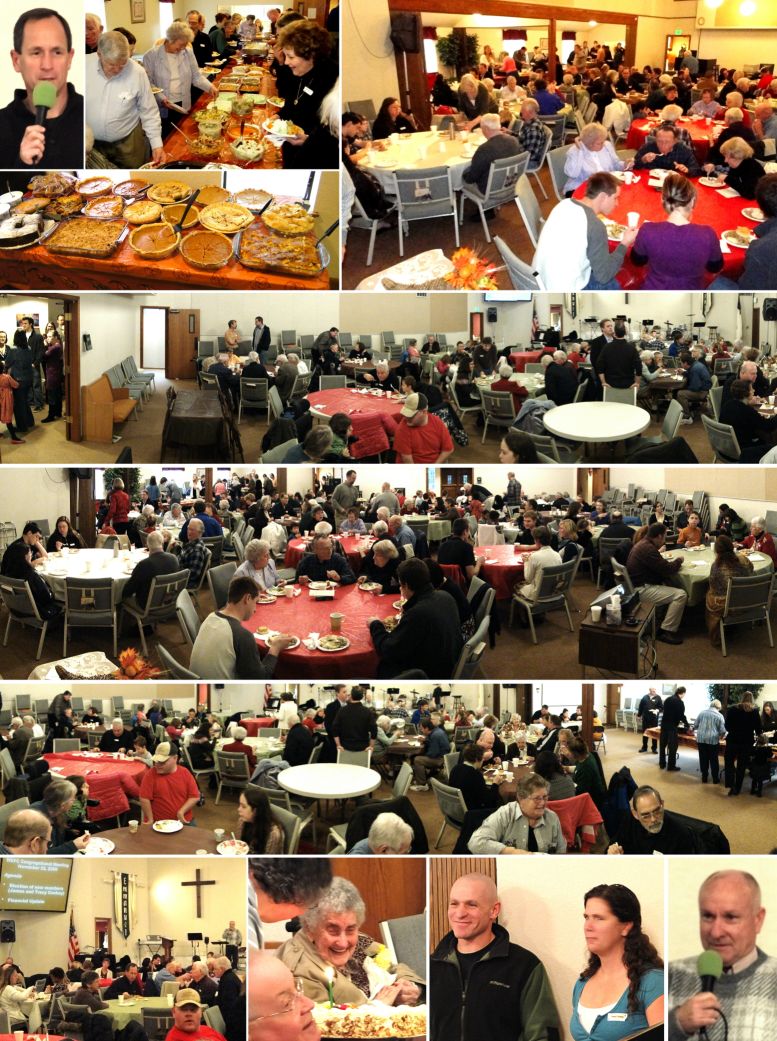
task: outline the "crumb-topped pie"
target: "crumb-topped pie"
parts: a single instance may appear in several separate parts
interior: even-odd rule
[[[192,193],[192,189],[187,183],[176,181],[165,181],[154,185],[147,191],[147,198],[155,202],[165,205],[186,201]]]
[[[127,225],[123,220],[97,220],[86,217],[75,217],[61,222],[46,242],[46,246],[51,252],[85,256],[106,257],[112,253]]]
[[[312,231],[315,222],[313,217],[300,205],[296,203],[282,203],[271,207],[262,215],[262,219],[267,227],[281,235],[294,236],[304,234]]]
[[[200,222],[206,229],[227,234],[232,234],[253,223],[254,217],[249,209],[234,203],[221,203],[207,206],[200,212]]]

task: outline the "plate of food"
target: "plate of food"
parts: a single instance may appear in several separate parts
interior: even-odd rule
[[[760,208],[756,207],[745,207],[741,212],[744,217],[757,223],[761,223],[766,220],[766,216]]]
[[[266,103],[271,106],[279,109],[283,107],[284,103],[284,99],[278,96],[270,96],[266,98]]]
[[[269,592],[265,592],[260,594],[255,603],[262,605],[266,605],[271,604],[276,602],[277,597],[268,593]]]
[[[105,856],[110,855],[115,848],[115,843],[111,840],[97,836],[92,836],[85,847],[80,851],[83,856]]]
[[[301,642],[300,638],[289,633],[283,633],[277,630],[268,629],[264,632],[259,632],[263,627],[259,627],[255,633],[255,639],[266,644],[272,638],[279,635],[286,637],[290,637],[293,641],[283,650],[292,650],[297,648]]]
[[[262,216],[263,223],[273,231],[281,235],[290,236],[304,235],[312,231],[315,223],[314,217],[302,206],[297,203],[284,203],[271,206]]]
[[[358,1006],[343,1004],[330,1008],[326,1002],[315,1006],[311,1011],[323,1039],[348,1037],[364,1039],[381,1038],[425,1038],[427,1031],[426,1006],[388,1006],[379,1002],[362,1004]]]
[[[269,595],[274,597],[283,596],[285,595],[286,587],[282,585],[279,585],[268,588],[265,592]]]
[[[333,588],[333,583],[329,580],[324,581],[311,581],[309,584],[309,588],[313,590],[328,590]]]
[[[362,583],[358,586],[362,591],[367,592],[379,591],[382,587],[380,583],[367,581],[367,582]]]
[[[398,616],[392,615],[383,619],[383,625],[387,632],[391,632],[399,626],[400,619]]]
[[[621,242],[627,229],[625,225],[607,219],[603,219],[607,234],[608,241]]]
[[[337,634],[327,634],[318,638],[316,642],[317,649],[323,652],[335,653],[347,649],[350,645],[350,641],[344,636]]]
[[[404,606],[406,602],[404,599],[400,598],[400,599],[392,603],[392,607],[396,610],[401,610]]]
[[[723,188],[726,182],[716,177],[705,176],[699,178],[698,183],[704,186],[714,188]]]
[[[747,249],[756,236],[750,228],[743,226],[728,230],[723,232],[721,237],[728,245],[743,249]]]
[[[243,856],[247,855],[249,848],[248,844],[242,840],[234,839],[229,839],[219,843],[216,848],[218,853],[223,856]]]
[[[277,118],[267,120],[261,125],[265,132],[283,140],[291,140],[303,134],[303,129],[290,120],[284,120]]]
[[[182,830],[184,824],[179,820],[175,819],[164,819],[153,822],[152,829],[157,832],[164,834],[171,834]]]

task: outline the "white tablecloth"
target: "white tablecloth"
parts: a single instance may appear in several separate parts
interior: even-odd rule
[[[143,550],[121,551],[115,557],[112,549],[81,549],[75,552],[70,552],[63,556],[51,555],[39,569],[39,573],[43,576],[57,599],[65,600],[65,581],[66,577],[89,578],[112,578],[116,586],[117,599],[121,597],[121,592],[136,564],[147,556],[147,552]]]
[[[392,175],[395,170],[420,170],[443,166],[450,167],[453,188],[457,190],[462,188],[464,171],[468,168],[476,148],[486,140],[478,129],[466,135],[466,140],[462,140],[463,132],[457,132],[455,140],[450,141],[447,134],[434,131],[413,133],[394,144],[387,142],[388,148],[382,152],[374,150],[369,153],[368,159],[359,164],[377,178],[386,192],[393,194],[393,180]]]

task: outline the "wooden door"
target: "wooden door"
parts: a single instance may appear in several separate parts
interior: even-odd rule
[[[182,309],[168,308],[166,361],[165,377],[172,380],[185,379],[194,380],[196,376],[196,342],[200,329],[200,309]]]
[[[450,930],[447,911],[449,894],[452,884],[461,876],[472,873],[485,874],[496,882],[496,861],[494,857],[433,857],[429,859],[430,882],[429,921],[429,935],[430,951],[434,950],[442,939]]]
[[[577,472],[577,494],[582,495],[587,502],[592,502],[607,490],[609,482],[609,468],[593,468],[589,470],[580,467]]]
[[[380,922],[389,919],[424,913],[426,905],[426,863],[425,858],[388,856],[367,858],[347,857],[336,858],[332,865],[334,875],[348,879],[356,886],[363,898],[366,906],[366,917],[361,931],[381,942]]]
[[[63,416],[65,417],[67,441],[78,442],[82,441],[81,425],[80,335],[79,304],[78,298],[63,298],[63,312],[65,319],[66,334],[63,349],[64,371],[63,370],[64,383]]]
[[[441,494],[445,497],[450,497],[455,498],[459,493],[461,486],[465,483],[473,483],[474,468],[463,467],[449,468],[443,467],[440,479],[441,483]]]

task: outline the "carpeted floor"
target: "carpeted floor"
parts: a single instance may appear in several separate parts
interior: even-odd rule
[[[537,628],[538,645],[532,644],[529,631],[520,627],[517,617],[512,628],[507,625],[508,604],[498,603],[498,612],[502,627],[494,648],[487,648],[482,660],[482,678],[497,680],[536,679],[574,679],[583,676],[578,661],[578,631],[581,616],[597,592],[587,572],[579,573],[572,591],[574,633],[570,633],[563,611],[553,613]],[[677,647],[658,642],[658,679],[690,677],[700,679],[762,679],[772,676],[774,655],[769,648],[765,626],[730,628],[728,657],[710,646],[705,628],[703,604],[686,610],[681,631],[685,642]],[[38,636],[36,632],[13,625],[8,647],[2,647],[0,675],[7,679],[26,679],[35,665],[34,657]],[[68,654],[72,655],[100,649],[111,657],[111,635],[108,629],[74,629],[69,637]],[[191,654],[176,621],[158,625],[156,636],[146,634],[152,656],[157,638],[185,666]],[[42,662],[62,658],[62,626],[59,622],[51,628],[44,647]],[[119,640],[119,649],[139,645],[136,625],[127,624]],[[200,592],[199,611],[201,619],[213,609],[208,585]],[[7,618],[6,608],[0,609],[0,632],[4,632]],[[588,679],[602,678],[588,669]]]
[[[117,430],[121,435],[121,441],[111,445],[84,441],[78,444],[66,442],[66,428],[63,421],[42,426],[38,424],[26,437],[26,444],[13,447],[7,439],[0,440],[4,463],[25,464],[84,464],[103,465],[116,458],[125,447],[131,447],[134,464],[152,464],[161,462],[161,437],[166,407],[166,388],[171,385],[179,389],[192,389],[196,384],[186,381],[169,381],[157,372],[157,391],[146,404],[137,422],[130,420]],[[450,461],[460,463],[497,463],[501,431],[491,427],[483,444],[483,434],[471,413],[462,420],[470,438],[468,447],[457,447]],[[251,464],[260,461],[262,438],[267,429],[267,413],[244,412],[239,427],[246,463]],[[693,424],[681,427],[681,433],[701,463],[712,463],[712,453],[701,422],[698,417]],[[619,445],[599,445],[602,455],[595,461],[609,463],[623,459]],[[227,460],[210,456],[201,449],[191,461],[200,464],[224,464]],[[662,420],[659,416],[644,432],[644,437],[659,437]]]

